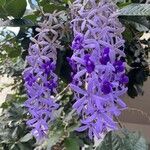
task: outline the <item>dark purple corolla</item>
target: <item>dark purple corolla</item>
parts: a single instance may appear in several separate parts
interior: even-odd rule
[[[122,61],[120,59],[119,61],[115,61],[114,64],[113,64],[117,73],[122,72],[123,72],[125,68]]]
[[[95,67],[94,62],[90,60],[90,55],[88,54],[84,56],[85,63],[86,69],[88,73],[92,73],[94,71]]]
[[[52,60],[50,60],[45,62],[41,65],[41,69],[43,69],[44,73],[48,75],[50,74],[50,72],[55,70],[55,63],[54,65]]]
[[[72,49],[75,50],[81,50],[83,47],[84,36],[82,34],[78,34],[74,39],[74,41],[72,43]]]
[[[120,98],[126,91],[127,89],[125,85],[128,81],[128,79],[125,75],[125,63],[120,59],[126,56],[125,55],[123,50],[121,50],[124,45],[124,41],[122,38],[122,33],[124,29],[118,19],[118,16],[116,12],[116,7],[112,1],[106,0],[99,1],[95,0],[75,0],[70,6],[71,13],[72,17],[71,25],[73,30],[74,35],[74,39],[72,43],[73,54],[70,59],[71,65],[74,71],[73,80],[70,86],[74,93],[74,98],[76,101],[73,106],[73,107],[79,115],[81,119],[81,126],[77,130],[80,132],[87,130],[90,138],[93,139],[94,137],[101,138],[102,133],[107,133],[108,131],[117,129],[117,123],[113,119],[114,116],[119,116],[122,110],[126,108],[125,104]]]
[[[112,86],[110,82],[106,81],[105,80],[102,84],[101,91],[104,93],[102,94],[106,94],[105,95],[110,93],[112,88]]]
[[[32,118],[31,119],[27,121],[27,125],[32,128],[32,133],[35,137],[38,141],[39,140],[46,136],[48,132],[49,127],[49,123],[55,119],[53,114],[55,110],[59,109],[59,104],[56,103],[54,97],[57,92],[56,87],[57,89],[57,82],[58,78],[55,72],[57,57],[57,49],[62,47],[61,46],[58,41],[61,36],[63,28],[63,24],[59,22],[56,18],[58,18],[61,13],[57,13],[55,12],[52,14],[45,14],[45,18],[44,23],[39,23],[40,28],[35,29],[39,32],[34,38],[31,38],[32,42],[29,47],[29,54],[26,58],[26,60],[28,64],[28,68],[26,68],[23,74],[24,79],[25,83],[25,87],[28,95],[28,99],[25,103],[25,107],[27,107],[30,114]],[[52,36],[47,36],[49,35],[54,35]]]
[[[36,79],[36,77],[31,73],[27,73],[25,77],[23,78],[25,78],[25,82],[30,86],[34,85],[32,84],[35,83]]]
[[[103,65],[107,65],[107,64],[110,60],[109,54],[110,50],[107,46],[106,48],[104,48],[102,55],[100,59],[100,63]]]
[[[123,73],[120,77],[120,80],[119,80],[121,84],[127,84],[129,82],[129,78],[124,74]]]

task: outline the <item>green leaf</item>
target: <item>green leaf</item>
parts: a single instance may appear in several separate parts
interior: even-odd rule
[[[99,144],[101,145],[97,147],[96,150],[125,150],[123,147],[123,143],[121,137],[120,139],[119,135],[112,133],[114,132],[109,132],[105,137],[101,144]]]
[[[0,17],[3,18],[7,17],[7,14],[5,10],[4,6],[6,2],[6,0],[0,0]]]
[[[1,6],[5,5],[6,1],[7,0],[0,0],[0,6]]]
[[[127,5],[131,4],[131,1],[127,2],[124,2],[126,3],[122,2],[118,3],[117,5],[120,9],[126,7],[124,6],[129,6]]]
[[[17,145],[15,144],[13,144],[10,148],[10,150],[19,150]]]
[[[65,149],[68,150],[79,150],[80,146],[79,148],[79,144],[76,138],[68,138],[64,141]]]
[[[144,25],[137,23],[135,23],[135,28],[140,32],[145,32],[149,31],[150,25],[149,23],[149,28],[148,28]]]
[[[127,149],[125,150],[148,150],[148,145],[146,144],[146,140],[138,133],[137,132],[133,133],[128,131],[125,131],[126,136],[123,138],[125,148]]]
[[[134,36],[130,29],[130,26],[126,26],[124,33],[123,31],[123,36],[125,40],[129,42],[132,41]]]
[[[120,134],[116,132],[109,132],[105,137],[101,144],[95,149],[97,150],[148,150],[148,147],[144,138],[139,135],[138,133],[134,133],[124,130],[124,134]]]
[[[64,3],[68,4],[69,0],[63,0]]]
[[[21,143],[18,143],[17,146],[18,146],[20,150],[27,150],[28,146],[27,148],[24,144]]]
[[[6,0],[0,0],[0,16],[1,18],[5,18],[6,20],[7,16],[7,13],[4,6],[5,6]]]
[[[43,6],[43,10],[44,12],[51,13],[55,11],[55,10],[60,11],[65,10],[67,8],[62,5],[48,4],[47,4]]]
[[[35,26],[35,24],[29,19],[24,19],[26,18],[22,19],[17,19],[7,20],[0,24],[0,28],[2,26],[3,27],[4,26],[17,27],[26,27]]]
[[[56,129],[51,129],[48,136],[49,136],[48,140],[46,141],[47,143],[47,150],[50,150],[52,147],[53,146],[58,142],[59,142],[60,138],[64,135],[64,130],[63,132],[64,129],[62,126],[61,128],[61,124],[59,128],[57,124],[55,125]]]
[[[17,138],[18,128],[19,127],[16,127],[13,132],[12,135],[13,140],[14,139]]]
[[[68,4],[70,1],[72,4],[73,0],[64,0],[62,1],[66,4]]]
[[[5,8],[9,16],[13,16],[15,18],[21,18],[23,16],[26,9],[27,4],[26,0],[7,0],[6,3]]]
[[[42,0],[39,2],[40,6],[43,6],[50,2],[49,0]]]
[[[150,5],[148,4],[131,4],[119,10],[119,12],[121,16],[150,16]]]
[[[20,142],[27,142],[33,138],[32,134],[30,133],[26,134],[25,136],[20,139]]]
[[[11,19],[10,26],[12,25],[13,26],[25,27],[30,26],[34,26],[35,25],[31,20],[27,19],[13,19],[12,21]]]
[[[14,47],[10,47],[9,45],[6,45],[2,48],[4,48],[8,55],[8,57],[13,58],[20,56],[21,52],[21,48],[18,46],[17,45],[14,50]]]
[[[23,18],[23,19],[32,21],[34,24],[36,22],[37,16],[37,15],[31,14],[32,15],[28,15],[24,17]]]
[[[120,16],[119,18],[122,23],[126,22],[129,23],[130,23],[135,26],[136,29],[140,31],[148,31],[149,28],[150,30],[150,22],[146,17],[140,16]],[[143,25],[145,28],[142,28]]]

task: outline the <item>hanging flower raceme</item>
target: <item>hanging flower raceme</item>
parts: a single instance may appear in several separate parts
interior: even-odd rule
[[[24,79],[25,83],[25,87],[27,91],[28,96],[28,100],[25,102],[25,106],[28,108],[29,112],[32,116],[32,119],[28,120],[27,123],[32,129],[32,133],[36,138],[38,140],[42,138],[47,134],[49,121],[53,121],[55,119],[53,116],[54,111],[59,108],[59,104],[56,103],[54,97],[57,92],[56,87],[57,89],[57,82],[58,78],[56,74],[54,73],[56,68],[57,54],[57,49],[60,49],[61,47],[59,40],[62,37],[63,33],[63,23],[61,22],[60,15],[64,14],[62,12],[55,12],[52,14],[45,14],[43,23],[39,23],[39,27],[35,30],[39,33],[33,38],[31,38],[32,42],[29,47],[29,51],[28,49],[29,54],[26,58],[26,60],[28,64],[28,68],[26,68],[23,74]]]
[[[115,130],[117,127],[117,123],[113,119],[114,116],[119,116],[121,111],[126,108],[126,105],[119,97],[123,95],[127,90],[125,84],[129,81],[125,73],[125,62],[123,61],[125,56],[123,49],[124,47],[124,41],[121,35],[124,29],[118,19],[118,16],[116,12],[116,7],[111,1],[107,0],[102,0],[99,2],[95,0],[77,0],[72,4],[70,6],[71,10],[71,14],[73,19],[71,23],[73,30],[74,35],[74,39],[72,45],[73,54],[69,61],[73,68],[73,78],[72,82],[70,86],[74,92],[74,98],[76,102],[74,103],[73,107],[81,117],[81,127],[78,128],[78,131],[88,130],[89,136],[92,140],[95,135],[98,138],[100,138],[102,133],[108,132],[108,130]]]

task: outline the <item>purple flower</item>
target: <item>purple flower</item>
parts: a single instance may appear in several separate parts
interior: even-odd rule
[[[120,22],[116,13],[116,7],[113,2],[105,0],[102,1],[90,0],[83,1],[79,0],[75,0],[71,6],[72,23],[72,27],[74,35],[74,39],[72,43],[73,54],[70,59],[72,63],[70,64],[75,71],[72,82],[70,85],[71,88],[74,92],[74,98],[76,101],[73,106],[73,107],[77,112],[81,119],[81,126],[77,130],[80,132],[87,130],[90,139],[92,139],[96,136],[97,138],[101,138],[101,134],[110,130],[116,130],[117,125],[113,119],[113,116],[117,116],[120,115],[122,109],[126,108],[126,106],[122,100],[119,97],[125,93],[126,89],[125,84],[129,81],[125,75],[121,75],[125,72],[125,68],[123,62],[118,59],[125,56],[125,55],[123,50],[120,50],[120,47],[124,47],[124,41],[122,37],[123,28]]]
[[[110,82],[106,81],[104,81],[102,85],[101,90],[104,94],[109,94],[111,92],[112,86]]]
[[[30,86],[32,86],[33,82],[34,84],[36,80],[36,78],[33,74],[29,73],[25,78],[25,82]]]
[[[94,62],[90,60],[90,55],[88,54],[84,56],[85,63],[87,72],[90,73],[92,73],[94,71],[95,67],[94,63],[92,63]]]
[[[32,133],[38,141],[39,140],[40,140],[47,135],[49,126],[49,123],[53,121],[55,119],[54,115],[54,111],[58,109],[59,108],[59,104],[57,104],[53,98],[57,92],[57,82],[58,78],[55,72],[57,57],[57,49],[61,47],[61,46],[58,41],[62,33],[62,31],[63,25],[59,23],[60,14],[61,16],[63,12],[59,13],[54,12],[53,14],[46,14],[45,19],[43,23],[39,23],[40,28],[36,29],[39,33],[34,37],[36,38],[32,38],[32,42],[29,47],[29,55],[26,59],[29,66],[24,72],[23,75],[25,82],[25,87],[28,95],[28,99],[24,104],[26,108],[27,106],[29,113],[30,113],[32,118],[31,119],[27,121],[27,125],[32,128]],[[55,35],[53,36],[47,36],[49,35]],[[54,25],[55,27],[54,29],[53,27]],[[51,29],[53,28],[53,32]],[[57,18],[58,20],[55,19]]]
[[[118,61],[114,61],[116,62],[112,65],[114,66],[117,73],[122,72],[123,72],[125,68],[122,61],[120,60]]]
[[[48,88],[48,90],[49,88],[52,93],[54,88],[55,89],[57,86],[57,84],[54,80],[51,80],[47,81],[48,82],[44,85]]]
[[[110,50],[109,47],[106,47],[105,49],[104,47],[103,54],[105,54],[109,55]]]
[[[41,69],[43,69],[45,74],[49,75],[51,71],[54,71],[55,70],[55,66],[52,62],[51,59],[50,61],[46,61],[46,62],[42,64]]]
[[[73,60],[68,57],[67,59],[69,63],[69,64],[71,67],[73,72],[76,73],[77,71],[77,65],[74,60]]]
[[[121,84],[125,84],[129,82],[129,78],[124,74],[122,74],[120,78],[120,82]]]
[[[110,60],[109,53],[110,51],[108,47],[106,47],[106,49],[105,47],[101,58],[100,59],[100,63],[103,65],[107,65],[107,64]]]
[[[38,120],[36,119],[32,119],[28,121],[27,122],[28,126],[32,127],[33,128],[31,132],[36,138],[37,140],[41,140],[41,137],[45,137],[48,131],[48,127],[47,122],[43,119]]]
[[[77,34],[73,42],[72,43],[72,49],[75,50],[80,50],[84,47],[82,46],[83,44],[84,38],[82,34],[78,34],[78,36]]]

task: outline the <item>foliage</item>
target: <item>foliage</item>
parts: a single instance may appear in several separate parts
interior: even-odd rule
[[[140,134],[135,132],[134,133],[132,132],[127,131],[129,130],[123,129],[122,133],[112,132],[111,132],[105,136],[105,138],[101,144],[95,149],[98,150],[148,150],[148,148],[147,144],[145,140]]]
[[[150,49],[149,40],[145,41],[147,40],[142,41],[140,38],[142,37],[143,33],[149,31],[150,27],[150,19],[148,14],[150,14],[149,4],[134,4],[134,3],[126,6],[119,10],[121,14],[120,19],[125,26],[125,31],[123,35],[126,42],[125,45],[125,50],[127,57],[128,71],[127,69],[129,79],[128,88],[128,95],[132,98],[134,98],[139,95],[143,95],[144,91],[143,92],[142,87],[144,83],[147,79],[149,75],[149,68],[147,60],[148,56],[148,53]],[[123,3],[119,3],[120,6],[121,5]]]
[[[141,16],[139,17],[144,16],[149,16],[150,12],[150,9],[149,4],[129,4],[131,5],[127,5],[127,6],[122,8],[119,12],[120,12],[122,16]]]
[[[6,17],[11,16],[15,18],[19,18],[23,16],[26,9],[27,4],[26,0],[21,0],[23,1],[17,0],[2,0],[0,3],[0,17],[4,18],[8,18]]]
[[[2,105],[3,111],[0,117],[0,149],[7,150],[14,150],[41,149],[51,148],[53,149],[63,147],[69,150],[77,150],[85,145],[89,145],[89,149],[94,145],[94,141],[89,140],[86,133],[77,134],[74,129],[79,126],[76,114],[72,111],[71,107],[74,102],[69,100],[72,99],[72,93],[68,89],[59,95],[57,100],[61,100],[62,108],[56,112],[58,119],[50,129],[49,138],[42,144],[36,145],[35,141],[30,134],[25,122],[28,117],[24,108],[21,104],[26,98],[23,86],[22,73],[25,67],[25,58],[28,53],[27,51],[30,41],[30,37],[36,34],[35,28],[37,27],[37,21],[40,20],[43,13],[52,12],[55,10],[64,10],[68,11],[68,4],[69,0],[37,0],[35,4],[32,0],[28,0],[32,11],[26,11],[27,2],[24,0],[0,0],[0,26],[4,26],[0,34],[0,74],[2,75],[6,74],[14,78],[14,83],[13,88],[16,93],[7,99]],[[134,99],[139,94],[143,94],[142,86],[149,76],[149,71],[147,59],[150,48],[150,40],[142,40],[140,39],[144,32],[148,32],[150,28],[150,9],[149,4],[143,4],[146,2],[134,0],[126,1],[118,0],[117,3],[120,8],[119,12],[120,14],[119,18],[125,27],[124,37],[126,41],[125,46],[125,51],[127,55],[127,72],[130,81],[128,85],[128,95]],[[96,150],[101,150],[109,148],[109,150],[135,150],[137,149],[146,150],[147,148],[145,141],[138,133],[130,133],[125,130],[123,136],[116,133],[109,133],[105,138],[101,145]],[[62,85],[60,91],[65,88],[70,80],[70,73],[71,69],[68,64],[67,60],[64,58],[71,56],[70,46],[69,48],[71,38],[69,35],[65,35],[61,42],[66,45],[66,49],[64,49],[58,53],[59,60],[57,63],[57,75],[64,81],[60,81],[61,85]],[[13,31],[4,30],[5,26],[20,27],[19,33],[16,36]]]
[[[27,113],[25,109],[19,104],[14,102],[14,103],[11,104],[11,108],[10,106],[6,109],[3,112],[0,118],[0,149],[5,150],[22,150],[33,149],[35,141],[34,141],[32,136],[29,132],[29,129],[26,128],[26,113]],[[6,104],[3,104],[3,107],[6,107]]]

